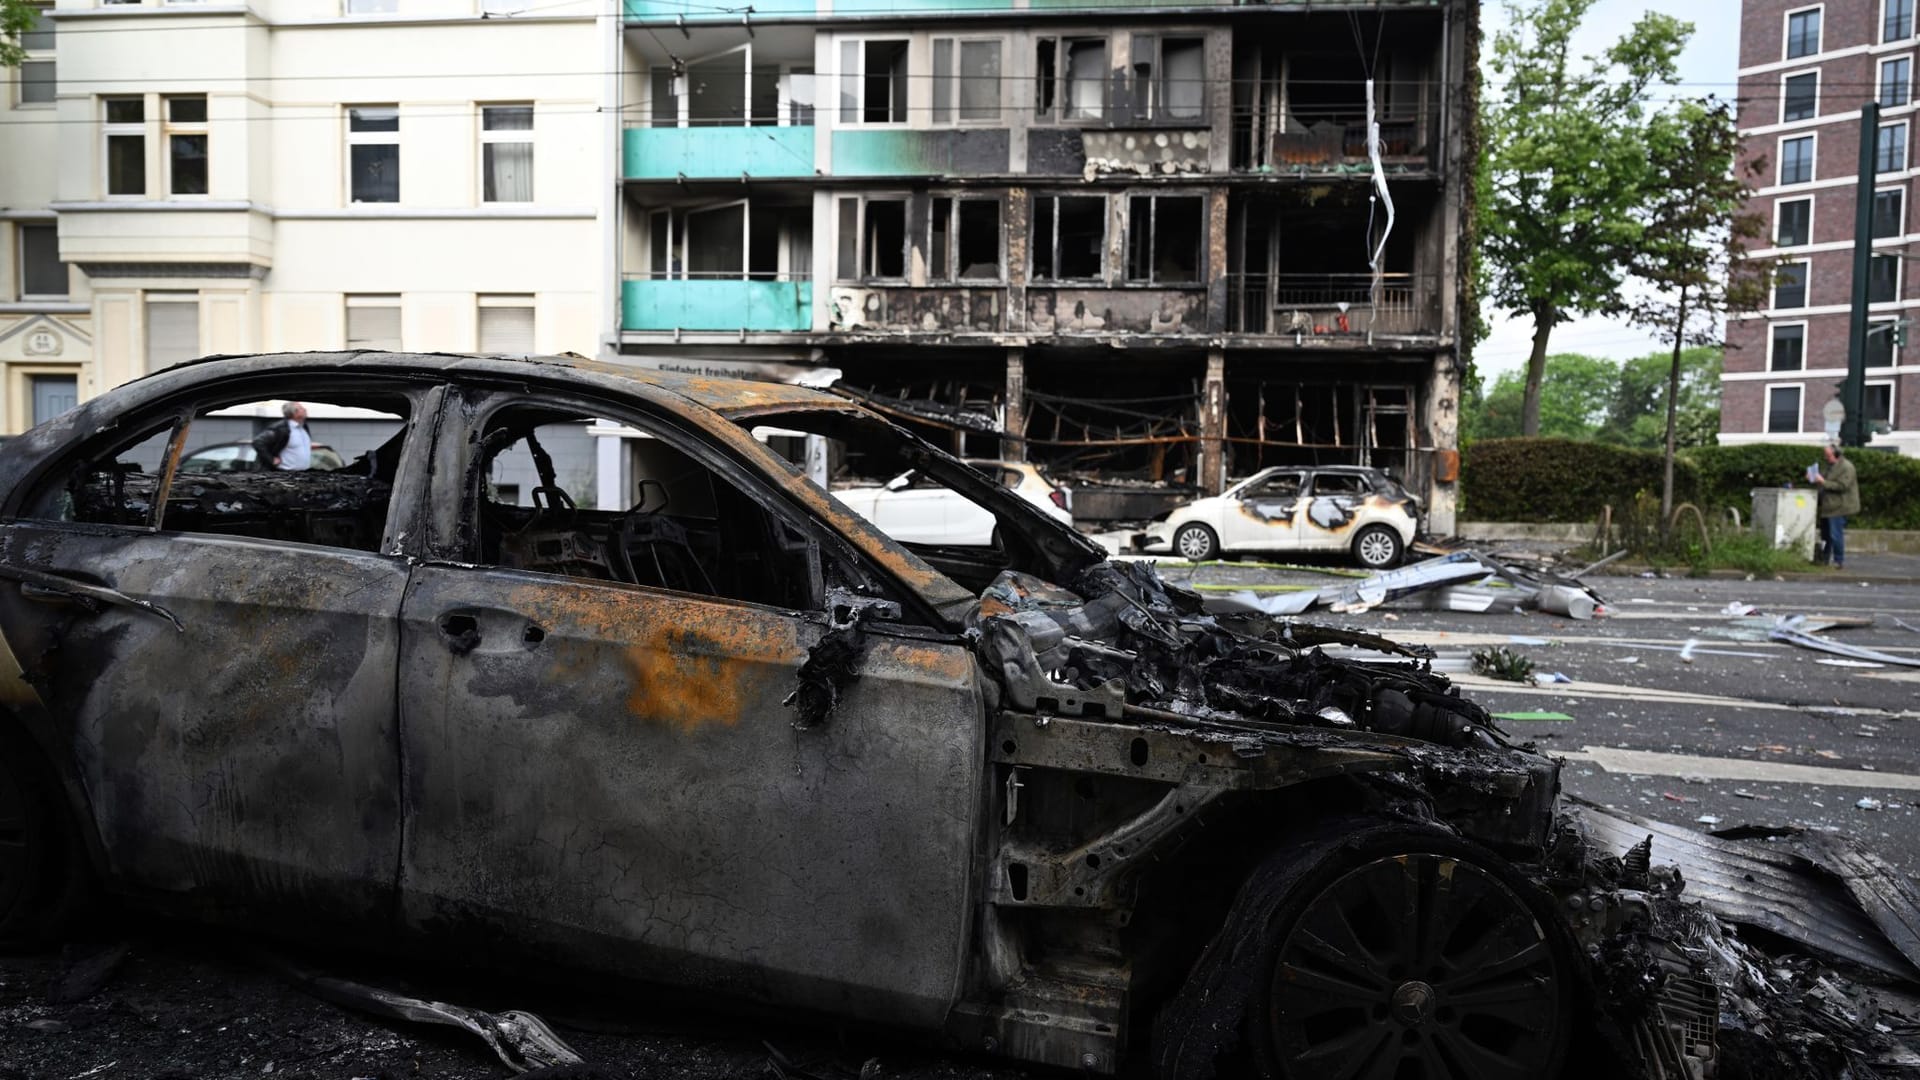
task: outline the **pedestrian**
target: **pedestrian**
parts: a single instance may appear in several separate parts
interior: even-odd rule
[[[1836,568],[1843,568],[1845,553],[1844,534],[1847,517],[1858,514],[1860,506],[1856,469],[1837,443],[1830,442],[1823,448],[1827,466],[1823,471],[1818,465],[1811,468],[1809,478],[1819,489],[1817,508],[1821,542],[1826,556]]]
[[[300,471],[310,468],[312,440],[307,423],[308,412],[303,403],[286,401],[282,406],[283,419],[265,428],[252,441],[257,469],[265,470]]]

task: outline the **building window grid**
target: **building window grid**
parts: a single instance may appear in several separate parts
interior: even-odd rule
[[[1765,431],[1769,434],[1798,434],[1802,429],[1804,384],[1767,384],[1766,389],[1766,406]]]
[[[1818,105],[1820,74],[1817,70],[1798,72],[1782,76],[1780,84],[1780,121],[1784,123],[1815,118],[1818,114]]]
[[[398,203],[400,191],[400,118],[397,104],[347,106],[346,154],[347,158],[347,195],[350,203]]]
[[[1912,57],[1902,56],[1879,61],[1877,83],[1877,103],[1884,109],[1901,107],[1911,103],[1912,73]]]
[[[1809,198],[1779,200],[1775,204],[1775,246],[1781,248],[1803,246],[1812,242],[1812,217],[1814,200]]]
[[[57,87],[56,49],[56,26],[48,16],[54,11],[51,4],[30,7],[29,12],[35,21],[19,35],[18,44],[25,54],[18,69],[15,105],[31,107],[51,106],[55,103]]]
[[[1783,186],[1812,182],[1815,176],[1816,136],[1811,134],[1793,137],[1783,137],[1778,143],[1778,156],[1779,166],[1778,183]]]
[[[133,197],[146,195],[146,142],[147,130],[144,97],[131,96],[102,98],[104,144],[103,155],[105,192],[108,196]]]
[[[1785,13],[1785,59],[1794,59],[1817,54],[1821,51],[1821,40],[1823,5]]]
[[[1886,42],[1900,41],[1912,37],[1915,0],[1883,0],[1882,7],[1881,41]]]
[[[531,202],[534,198],[534,106],[530,103],[481,106],[481,144],[482,202]]]
[[[1875,158],[1875,173],[1903,171],[1906,167],[1907,157],[1907,136],[1908,126],[1906,120],[1880,126],[1876,139]]]
[[[1801,371],[1805,367],[1807,322],[1773,324],[1769,336],[1768,371]]]

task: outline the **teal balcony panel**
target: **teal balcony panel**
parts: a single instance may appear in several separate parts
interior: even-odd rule
[[[643,279],[622,282],[622,329],[638,331],[702,330],[716,331],[805,332],[812,326],[812,281],[727,279],[723,280]]]
[[[940,13],[958,11],[1009,11],[1015,8],[1014,0],[832,0],[832,14],[837,16],[935,12]]]
[[[1009,171],[1009,133],[1006,129],[982,128],[924,130],[888,128],[877,129],[843,128],[833,130],[831,173],[835,176],[943,176],[1002,175]]]
[[[744,173],[756,178],[809,177],[814,175],[814,126],[713,127],[632,127],[625,129],[623,144],[623,175],[628,179],[673,179],[682,175],[691,178],[737,178]]]
[[[625,19],[634,22],[672,22],[682,18],[689,22],[704,21],[729,21],[737,24],[740,20],[740,13],[717,4],[691,3],[686,0],[624,0]],[[815,0],[753,0],[754,15],[763,18],[794,17],[813,17],[821,5]]]

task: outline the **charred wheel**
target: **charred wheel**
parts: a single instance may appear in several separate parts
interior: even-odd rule
[[[1567,959],[1515,882],[1463,851],[1428,844],[1346,863],[1336,875],[1309,874],[1283,906],[1269,948],[1270,978],[1251,1020],[1255,1046],[1269,1057],[1269,1072],[1282,1077],[1371,1080],[1514,1080],[1555,1075],[1571,1023]]]

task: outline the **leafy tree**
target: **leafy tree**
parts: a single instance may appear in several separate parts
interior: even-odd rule
[[[1665,336],[1673,344],[1665,391],[1664,456],[1661,520],[1669,523],[1673,505],[1673,462],[1679,435],[1679,414],[1684,350],[1687,346],[1720,345],[1725,314],[1763,307],[1773,271],[1763,263],[1741,258],[1742,251],[1765,236],[1765,223],[1759,214],[1743,212],[1753,181],[1766,166],[1763,160],[1751,160],[1745,170],[1736,169],[1740,141],[1733,112],[1726,103],[1711,99],[1682,102],[1647,125],[1652,170],[1652,196],[1640,210],[1643,229],[1629,272],[1646,290],[1628,311],[1633,322]]]
[[[1598,439],[1638,449],[1658,449],[1664,444],[1664,408],[1672,357],[1662,351],[1624,361]],[[1716,445],[1719,428],[1722,349],[1715,347],[1691,347],[1682,351],[1676,427],[1676,447],[1684,449]]]
[[[1603,358],[1570,353],[1550,357],[1543,385],[1545,391],[1540,405],[1539,434],[1579,439],[1595,438],[1608,418],[1620,375],[1618,364]],[[1526,374],[1516,370],[1500,373],[1489,387],[1470,393],[1462,410],[1463,441],[1521,436]]]
[[[1621,291],[1628,262],[1639,248],[1646,215],[1642,211],[1659,170],[1651,167],[1646,139],[1648,87],[1677,80],[1677,58],[1693,26],[1664,14],[1648,13],[1602,56],[1574,59],[1570,42],[1595,0],[1507,0],[1510,26],[1493,39],[1491,69],[1498,83],[1485,97],[1482,108],[1483,156],[1477,175],[1477,222],[1486,294],[1499,309],[1532,319],[1534,330],[1523,393],[1521,431],[1529,435],[1541,433],[1542,392],[1552,328],[1570,317],[1624,313]]]
[[[16,67],[24,60],[25,54],[21,41],[23,35],[37,25],[38,10],[23,0],[0,0],[0,67]]]

